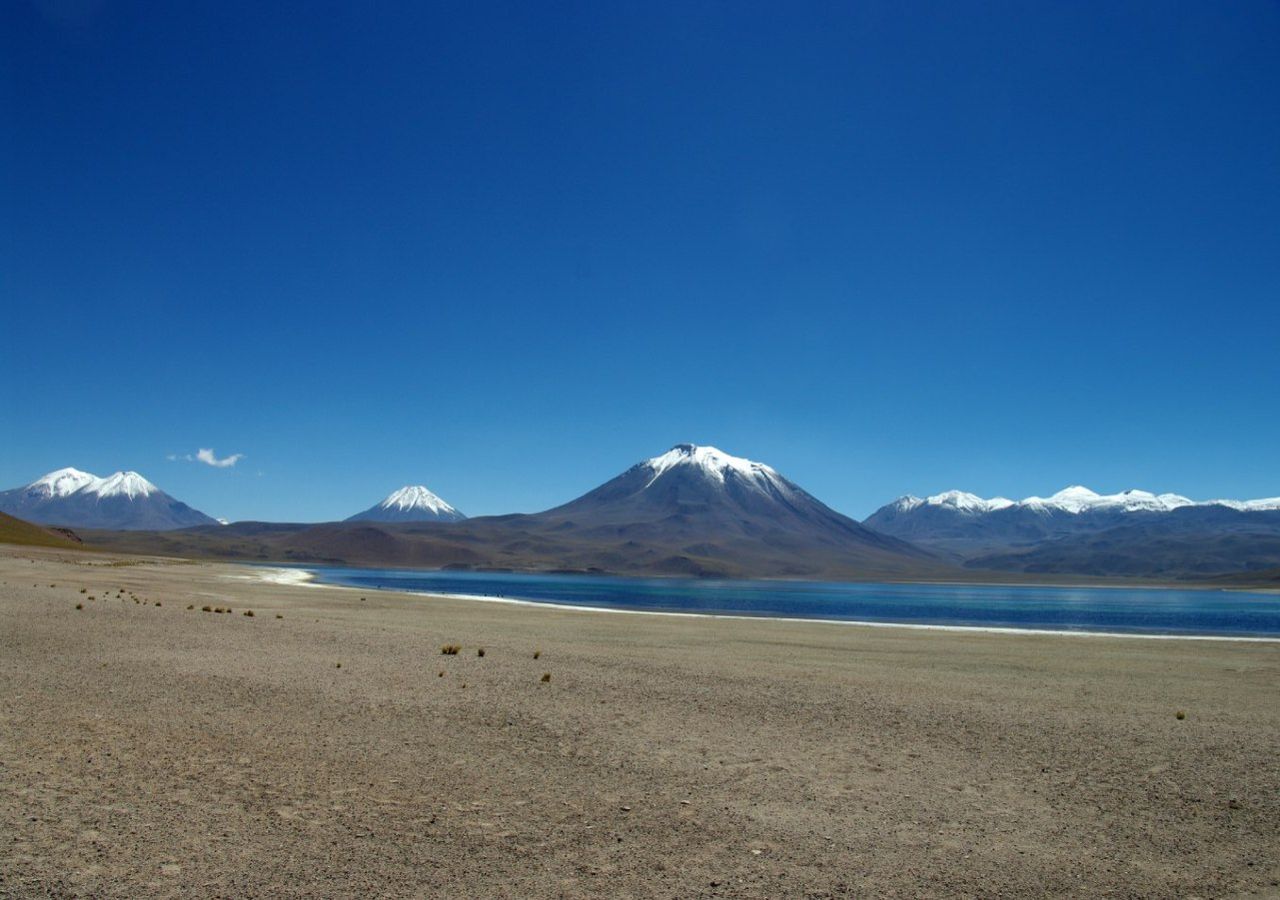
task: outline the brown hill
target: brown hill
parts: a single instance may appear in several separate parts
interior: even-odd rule
[[[0,512],[0,543],[73,549],[79,549],[82,545],[81,539],[73,532],[67,529],[46,528]]]

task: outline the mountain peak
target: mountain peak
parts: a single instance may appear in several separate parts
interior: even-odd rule
[[[394,509],[399,511],[416,510],[425,510],[435,513],[447,512],[456,513],[456,509],[426,487],[422,485],[407,485],[389,494],[378,506],[383,509]]]
[[[1098,493],[1082,485],[1071,485],[1060,490],[1048,499],[1053,500],[1088,499],[1095,499],[1100,496]]]
[[[98,494],[100,497],[125,496],[131,499],[138,497],[146,497],[158,492],[158,488],[138,473],[133,471],[119,471],[108,477],[100,480],[87,488],[87,492]]]

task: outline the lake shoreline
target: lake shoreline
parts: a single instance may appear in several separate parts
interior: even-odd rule
[[[1001,634],[1034,634],[1071,637],[1123,638],[1206,641],[1212,640],[1280,643],[1280,635],[1273,633],[1259,634],[1145,630],[1110,630],[1085,626],[1057,628],[1031,625],[939,622],[826,616],[785,615],[779,612],[748,613],[741,610],[628,608],[606,603],[573,602],[562,598],[532,598],[500,593],[477,593],[428,587],[387,584],[351,585],[339,579],[326,579],[322,573],[336,568],[340,571],[346,567],[312,566],[308,568],[292,567],[258,567],[262,577],[277,578],[273,573],[306,573],[281,579],[285,582],[298,581],[311,585],[358,590],[390,590],[415,596],[438,597],[484,602],[493,602],[606,613],[813,623],[876,628],[893,628]],[[998,590],[1051,588],[1070,591],[1089,590],[1082,586],[1025,586],[995,585]],[[362,572],[415,573],[421,570],[395,569],[358,569]],[[645,580],[613,576],[588,576],[637,583]],[[710,583],[698,580],[685,580],[704,589]],[[767,584],[767,581],[740,581],[731,584]],[[903,587],[902,583],[884,582],[888,587]],[[520,573],[501,573],[507,577],[520,578]],[[457,573],[440,573],[454,581]],[[929,583],[933,587],[952,587],[948,584]],[[972,588],[985,586],[967,584],[956,587]],[[860,588],[880,583],[856,584]]]

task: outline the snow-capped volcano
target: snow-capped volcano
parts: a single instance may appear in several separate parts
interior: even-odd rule
[[[362,512],[349,517],[346,521],[371,521],[392,522],[415,521],[458,521],[467,517],[423,485],[409,485],[394,491],[378,504]]]
[[[72,468],[63,468],[47,474],[25,486],[0,493],[0,511],[31,521],[73,527],[130,530],[166,530],[214,523],[213,519],[166,494],[136,471],[120,471],[104,478]]]
[[[695,570],[711,561],[743,565],[744,559],[790,556],[797,573],[818,565],[816,560],[847,567],[903,565],[903,560],[929,556],[903,542],[874,533],[826,506],[766,464],[735,456],[710,446],[679,444],[662,454],[645,460],[568,504],[528,517],[552,528],[557,535],[586,536],[593,540],[621,542],[618,554],[671,552],[663,564]]]

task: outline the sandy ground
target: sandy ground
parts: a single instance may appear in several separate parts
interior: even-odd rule
[[[817,624],[613,615],[255,582],[236,566],[149,562],[0,546],[0,896],[363,896],[640,897],[1025,896],[1204,897],[1280,895],[1280,645],[921,632]],[[457,657],[440,654],[446,642],[462,644]],[[230,615],[200,611],[203,605],[232,607]]]

